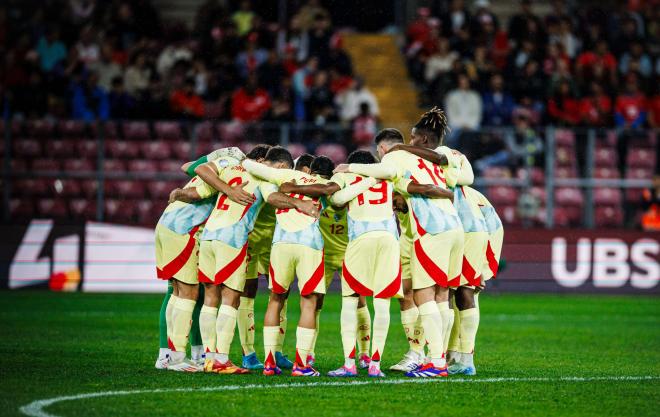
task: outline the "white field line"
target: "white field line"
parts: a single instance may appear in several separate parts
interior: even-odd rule
[[[513,377],[489,378],[478,379],[474,378],[422,379],[390,379],[371,381],[359,380],[353,381],[295,383],[265,384],[230,385],[195,388],[170,388],[143,390],[104,391],[57,397],[35,401],[19,408],[22,413],[31,417],[60,417],[44,410],[44,408],[63,401],[72,401],[103,397],[166,393],[231,391],[259,389],[326,387],[336,387],[374,385],[388,385],[436,383],[486,383],[509,382],[584,382],[607,381],[637,381],[660,380],[660,376],[652,376],[612,376],[590,377],[560,377],[556,378],[542,377],[519,378]]]

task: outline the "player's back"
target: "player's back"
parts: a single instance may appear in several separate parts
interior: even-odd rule
[[[482,213],[486,223],[487,229],[490,234],[503,227],[502,222],[494,207],[486,197],[480,192],[470,187],[464,186],[463,188],[473,197]]]
[[[477,191],[468,186],[457,186],[454,190],[454,204],[456,207],[463,226],[463,228],[466,233],[477,232],[488,232],[488,229],[485,218],[479,205],[479,196],[476,195]]]
[[[348,234],[347,213],[346,209],[339,209],[332,206],[326,206],[322,212],[319,220],[321,233],[323,237],[326,256],[337,254],[344,254],[348,242]]]
[[[216,191],[209,186],[196,175],[182,188],[196,188],[198,193],[203,199],[199,201],[189,203],[181,201],[175,201],[169,204],[165,209],[158,223],[177,233],[182,234],[188,233],[194,228],[204,223],[213,209],[214,205]]]

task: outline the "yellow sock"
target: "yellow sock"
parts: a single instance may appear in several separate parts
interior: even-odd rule
[[[318,340],[319,331],[320,317],[321,311],[319,308],[315,313],[315,318],[316,326],[315,333],[310,350],[309,355],[310,353],[313,357],[315,353],[315,349],[317,338]]]
[[[278,350],[278,343],[280,336],[280,326],[264,326],[263,331],[264,349],[265,357],[264,366],[276,367],[275,354]]]
[[[239,336],[243,352],[244,355],[248,355],[254,352],[255,325],[254,314],[254,298],[240,297],[240,302],[237,319],[237,324],[239,332]]]
[[[371,330],[371,319],[370,312],[367,305],[366,305],[357,309],[357,317],[358,323],[357,338],[358,350],[360,355],[369,355],[371,342],[370,338]]]
[[[230,348],[233,338],[236,326],[237,310],[231,306],[222,304],[219,309],[216,322],[217,344],[217,351],[219,355],[215,356],[223,363],[227,361]]]
[[[437,304],[440,313],[442,318],[443,328],[443,351],[446,355],[448,349],[449,341],[452,328],[454,320],[454,311],[449,308],[449,302],[441,302]]]
[[[306,358],[310,351],[315,333],[315,329],[304,328],[302,327],[297,327],[296,336],[296,362],[298,366],[305,367],[306,365]]]
[[[280,324],[278,334],[278,339],[276,349],[276,351],[281,352],[283,351],[283,345],[286,333],[288,321],[287,318],[287,300],[285,300],[282,309],[280,313]]]
[[[390,323],[390,299],[373,298],[374,311],[373,334],[371,350],[372,349],[371,359],[376,362],[380,361],[383,353]]]
[[[445,361],[443,357],[443,344],[444,340],[443,335],[443,329],[442,318],[435,301],[429,301],[418,307],[426,340],[428,341],[429,355],[434,366],[441,368],[445,366]]]
[[[459,312],[460,322],[460,347],[459,352],[464,353],[473,353],[474,349],[476,336],[479,324],[479,310],[476,308],[471,308]]]
[[[357,313],[358,297],[342,297],[342,304],[340,320],[341,328],[341,337],[344,356],[346,363],[344,364],[350,367],[354,365],[355,357],[355,351],[358,323]]]
[[[199,323],[201,336],[204,349],[207,355],[207,359],[211,359],[214,355],[216,351],[216,323],[218,312],[218,308],[211,307],[203,304],[200,314]]]
[[[172,333],[172,326],[173,322],[172,318],[172,314],[176,301],[178,297],[174,295],[171,295],[170,299],[168,301],[166,308],[166,322],[167,334],[169,338]]]
[[[420,326],[417,326],[419,315],[418,307],[414,306],[407,310],[401,311],[401,321],[411,350],[422,355],[424,347],[423,329],[420,321]]]
[[[192,323],[192,313],[195,307],[196,301],[182,298],[177,298],[172,311],[172,329],[171,344],[170,348],[174,351],[179,352],[185,352]]]

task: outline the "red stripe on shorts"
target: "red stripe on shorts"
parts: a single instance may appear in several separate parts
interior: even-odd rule
[[[421,226],[413,210],[410,210],[414,218],[417,230],[418,234],[419,232],[420,237],[425,235],[427,233]]]
[[[494,251],[493,251],[489,240],[487,247],[486,254],[486,258],[488,262],[489,268],[491,271],[493,275],[494,280],[497,274],[499,265],[498,261],[495,257]]]
[[[345,261],[342,266],[342,275],[344,279],[349,286],[353,291],[359,295],[364,296],[373,296],[373,291],[369,289],[359,282],[348,270],[346,266]]]
[[[270,265],[269,263],[269,276],[271,284],[272,289],[272,293],[273,292],[277,294],[283,294],[287,292],[288,291],[276,282],[274,270],[271,263]]]
[[[179,255],[161,269],[157,268],[157,278],[168,280],[174,277],[188,261],[195,247],[195,243],[196,241],[194,236],[200,226],[195,226],[188,234],[189,237],[186,245]]]
[[[219,285],[226,281],[243,263],[246,257],[248,244],[246,243],[241,250],[238,256],[231,261],[223,268],[215,274],[215,280],[214,284]]]
[[[203,273],[201,269],[198,269],[198,281],[201,283],[206,283],[213,284],[213,282],[208,276]]]
[[[315,271],[307,282],[301,290],[301,295],[306,296],[312,294],[319,283],[324,277],[324,253],[323,251],[321,261],[319,265]]]
[[[380,293],[374,296],[376,298],[390,298],[396,295],[401,287],[401,282],[402,268],[399,262],[399,270],[397,275],[393,281],[384,289]]]
[[[480,280],[481,275],[477,276],[475,269],[471,265],[466,257],[463,257],[462,272],[463,276],[465,277],[469,285],[476,286],[481,286],[481,278]]]
[[[426,272],[432,279],[436,284],[442,287],[448,287],[448,279],[447,274],[438,267],[424,251],[419,238],[414,243],[415,254],[420,263]]]

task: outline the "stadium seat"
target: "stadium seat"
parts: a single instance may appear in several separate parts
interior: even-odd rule
[[[158,172],[157,163],[151,160],[144,160],[138,159],[140,160],[132,160],[128,162],[128,167],[129,171],[134,172]]]
[[[139,154],[139,143],[137,142],[121,140],[110,140],[106,142],[106,148],[108,156],[113,158],[124,159],[136,158]]]
[[[547,194],[545,188],[544,188],[540,186],[534,186],[529,189],[528,192],[539,200],[542,206],[545,206]]]
[[[511,205],[516,206],[518,199],[518,191],[516,188],[508,186],[493,186],[488,188],[487,192],[488,198],[494,206],[505,205]]]
[[[186,141],[176,141],[176,142],[169,144],[171,151],[172,156],[176,158],[181,161],[188,161],[192,159],[191,154],[191,146],[190,142]]]
[[[124,138],[131,140],[146,140],[151,138],[149,126],[148,122],[140,121],[130,121],[123,123],[123,132]]]
[[[566,166],[562,167],[555,167],[554,174],[555,174],[555,178],[561,179],[572,178],[576,178],[577,176],[577,171],[575,167],[573,166]]]
[[[596,148],[594,155],[594,163],[595,167],[612,167],[617,166],[618,162],[617,153],[614,148]]]
[[[584,203],[584,198],[583,194],[579,188],[571,187],[563,187],[555,189],[555,202],[557,206],[572,207],[583,207]]]
[[[575,166],[576,160],[575,148],[563,147],[557,147],[555,156],[556,166],[560,167],[564,167],[568,166],[570,167]]]
[[[228,144],[219,144],[205,141],[201,141],[196,144],[196,148],[194,150],[194,154],[193,158],[196,158],[200,156],[205,155],[220,147],[233,146]],[[247,150],[243,150],[242,144],[237,145],[246,153],[252,148],[253,144],[244,144],[247,146]]]
[[[131,200],[117,199],[107,199],[104,203],[104,221],[125,223],[128,222],[132,222],[134,218],[135,208],[135,202]]]
[[[114,139],[119,137],[119,130],[116,122],[112,121],[106,121],[104,122],[95,122],[90,124],[90,129],[94,138],[97,138],[101,131],[101,126],[103,126],[104,139]]]
[[[23,127],[21,120],[15,119],[11,121],[9,127],[11,136],[14,137],[20,136]],[[6,127],[7,129],[7,124],[5,123],[4,119],[0,119],[0,137],[4,138],[5,132]]]
[[[68,218],[69,212],[66,204],[64,200],[60,199],[42,199],[37,200],[37,210],[40,216],[46,218],[63,219]]]
[[[216,139],[215,128],[214,122],[206,121],[197,124],[194,128],[194,135],[198,141],[212,141]]]
[[[622,194],[620,189],[616,188],[595,188],[594,190],[593,197],[595,206],[607,205],[620,206],[622,203]]]
[[[316,151],[316,155],[324,155],[328,157],[336,164],[344,163],[347,157],[347,153],[345,147],[341,145],[337,144],[324,144],[317,147]]]
[[[10,162],[10,164],[12,172],[24,172],[28,171],[28,165],[26,160],[24,159],[12,158]]]
[[[483,178],[495,179],[510,178],[512,177],[511,172],[508,168],[496,167],[491,167],[484,169],[482,174]]]
[[[41,145],[38,140],[33,139],[29,139],[21,138],[14,141],[14,151],[16,156],[21,157],[25,157],[32,158],[40,156],[42,149]]]
[[[653,170],[655,169],[656,161],[655,149],[637,148],[629,148],[626,159],[626,166],[634,168],[649,168]]]
[[[73,199],[69,201],[69,209],[73,218],[76,219],[96,219],[96,200],[92,199]]]
[[[76,145],[77,155],[83,158],[87,158],[95,160],[98,158],[98,143],[96,139],[82,139],[78,141],[77,140]]]
[[[64,139],[62,140],[57,140],[47,141],[45,144],[45,155],[50,158],[64,158],[69,157],[75,154],[75,141],[68,139]]]
[[[27,134],[31,137],[39,138],[43,139],[48,138],[54,138],[55,123],[53,121],[46,119],[38,119],[36,120],[28,120],[26,123],[26,130]]]
[[[607,227],[622,227],[624,220],[624,214],[622,208],[618,206],[602,206],[595,208],[594,218],[594,222],[595,226],[600,228]]]
[[[47,158],[37,158],[32,161],[32,171],[61,171],[61,164],[59,160]]]
[[[86,198],[95,200],[97,196],[98,186],[98,181],[91,179],[85,179],[80,181],[80,186],[82,194]]]
[[[61,136],[67,138],[79,138],[85,135],[86,131],[86,126],[83,121],[71,120],[63,120],[58,123],[58,130]]]
[[[65,171],[94,171],[95,164],[91,160],[85,159],[68,159],[63,162],[63,167]]]
[[[143,182],[139,181],[125,180],[118,180],[116,181],[110,181],[106,182],[106,188],[111,196],[122,198],[145,198],[145,188]]]
[[[10,200],[10,212],[11,220],[22,219],[33,219],[35,216],[35,210],[33,201],[29,199],[24,199],[14,198]]]
[[[155,224],[158,218],[154,218],[152,210],[153,210],[154,204],[150,200],[142,199],[136,201],[135,212],[137,219],[138,224],[151,226]]]
[[[555,142],[558,147],[575,148],[575,135],[573,131],[568,129],[555,129]]]
[[[50,195],[50,188],[49,183],[47,179],[41,178],[32,178],[28,179],[17,179],[14,184],[13,194],[24,196],[36,197],[40,197]]]
[[[166,159],[170,157],[170,150],[169,146],[165,143],[160,141],[147,141],[149,142],[140,143],[140,151],[143,158],[150,159],[161,160]]]
[[[81,188],[80,181],[73,179],[58,179],[53,181],[51,185],[53,195],[58,195],[64,197],[77,197],[81,196],[82,192]]]
[[[163,160],[158,163],[159,169],[160,172],[169,173],[182,173],[181,168],[182,164],[181,161],[177,160]]]
[[[600,168],[595,168],[593,178],[598,179],[620,179],[621,176],[618,169],[613,167],[612,168],[602,167]]]
[[[652,130],[648,132],[634,134],[628,138],[627,143],[628,148],[637,148],[654,149],[657,143],[657,139],[655,134]]]
[[[508,225],[519,225],[520,221],[517,214],[517,209],[516,205],[503,205],[497,207],[498,214],[503,222]]]
[[[307,152],[307,150],[305,146],[301,144],[297,143],[291,143],[287,145],[287,148],[292,155],[294,159],[295,159],[301,156],[302,154]]]
[[[183,185],[183,182],[169,181],[152,181],[148,183],[146,188],[148,192],[153,199],[164,199],[166,202],[172,190]]]
[[[245,133],[245,127],[243,123],[235,121],[229,122],[221,123],[217,125],[218,133],[220,141],[230,144],[231,146],[235,146],[241,143]]]
[[[115,159],[105,159],[103,162],[103,168],[105,172],[125,172],[126,170],[126,165],[124,161],[123,160]]]
[[[529,172],[531,177],[531,181],[532,185],[543,185],[545,182],[545,178],[544,171],[540,168],[536,167],[532,167]],[[517,171],[517,175],[518,179],[523,180],[527,179],[528,172],[526,168],[520,167]]]
[[[178,122],[166,121],[159,121],[154,123],[154,127],[156,138],[160,140],[180,140],[184,139],[181,127]]]

